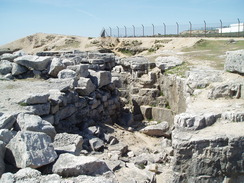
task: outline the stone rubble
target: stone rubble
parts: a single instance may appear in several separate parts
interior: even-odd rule
[[[157,177],[164,174],[165,167],[170,169],[171,176],[166,180],[170,182],[222,182],[227,181],[240,182],[244,181],[243,172],[243,159],[244,145],[243,127],[244,117],[242,100],[244,95],[243,86],[243,76],[231,82],[225,82],[223,78],[224,71],[191,69],[184,79],[174,75],[165,76],[164,72],[183,63],[179,57],[158,57],[153,63],[145,57],[116,58],[112,53],[86,52],[75,51],[71,52],[41,52],[34,55],[27,55],[20,51],[13,53],[6,49],[0,56],[0,79],[5,80],[24,79],[29,78],[42,79],[43,90],[22,96],[14,105],[18,105],[18,110],[0,111],[0,172],[1,182],[41,182],[98,182],[112,183],[121,182],[147,182],[154,183],[158,182]],[[146,147],[139,150],[135,150],[119,137],[114,136],[111,127],[113,125],[126,130],[125,134],[129,133],[133,134],[138,132],[141,136],[146,135],[151,138],[158,138],[162,143],[153,150]],[[195,111],[190,107],[194,105],[194,95],[202,95],[210,102],[232,100],[238,101],[234,107],[230,105],[221,111],[212,111],[214,107],[210,106],[198,106],[201,111]],[[241,62],[243,63],[242,51],[227,52],[225,70],[243,74]]]

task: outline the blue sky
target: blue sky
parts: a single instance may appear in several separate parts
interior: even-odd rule
[[[190,20],[193,23],[200,23],[204,21],[213,23],[218,22],[220,18],[224,22],[237,22],[237,17],[244,23],[244,0],[0,0],[0,45],[4,44],[9,42],[38,32],[85,36],[98,36],[103,27],[129,26],[133,25],[138,26],[142,24],[147,25],[155,24],[160,26],[163,22],[170,25],[175,24],[176,21],[187,25]]]

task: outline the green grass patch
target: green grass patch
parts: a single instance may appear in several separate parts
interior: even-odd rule
[[[176,75],[181,77],[183,78],[187,77],[186,76],[185,72],[190,70],[189,68],[190,64],[186,62],[182,62],[184,63],[180,65],[172,68],[168,70],[167,70],[163,73],[166,75]]]
[[[240,40],[236,41],[234,39],[226,40],[210,40],[200,39],[194,46],[187,48],[185,48],[181,51],[186,52],[191,52],[186,54],[187,55],[194,59],[211,61],[211,66],[215,68],[220,70],[224,69],[224,67],[225,55],[226,51],[232,51],[242,49],[244,49],[244,40]]]

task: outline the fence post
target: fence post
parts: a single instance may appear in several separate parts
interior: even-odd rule
[[[110,31],[110,37],[112,37],[112,31],[111,27],[109,27]]]
[[[206,38],[206,21],[204,19],[204,32]]]
[[[163,23],[164,27],[164,34],[166,37],[166,27],[165,23]]]
[[[221,31],[220,34],[222,38],[222,28],[223,30],[222,21],[220,18],[220,27]]]
[[[116,26],[118,31],[118,38],[119,36],[119,28],[120,27]]]
[[[152,24],[153,30],[153,35],[151,36],[154,36],[154,24]]]
[[[238,17],[237,21],[238,19],[238,38],[240,35],[240,21]]]
[[[133,25],[132,24],[133,28],[133,35],[135,38],[135,26]]]
[[[126,26],[124,26],[125,30],[125,37],[127,37],[127,31]]]
[[[190,38],[192,34],[192,25],[190,21],[189,20],[190,28]]]
[[[144,27],[142,23],[142,26],[143,36],[144,38]]]
[[[177,28],[177,35],[179,35],[179,26],[178,22],[176,22]]]

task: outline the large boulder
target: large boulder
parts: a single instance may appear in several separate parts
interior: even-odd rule
[[[24,131],[28,131],[41,132],[45,133],[51,137],[51,139],[55,139],[54,138],[56,134],[55,128],[48,122],[44,120],[42,120],[42,118],[36,115],[28,114],[24,113],[20,113],[17,117],[17,121],[15,127],[15,128],[18,132],[19,130]]]
[[[11,62],[17,57],[17,55],[9,53],[4,53],[0,58],[2,60],[7,60]]]
[[[157,57],[155,61],[156,62],[156,66],[163,71],[170,69],[174,67],[182,64],[183,62],[182,60],[177,57],[172,56],[164,57],[159,56],[161,57]]]
[[[25,55],[20,57],[19,57],[15,59],[14,60],[15,63],[22,65],[30,69],[32,69],[40,71],[47,69],[47,68],[51,62],[51,57],[45,57],[29,55]]]
[[[226,56],[225,66],[225,70],[231,72],[236,72],[242,74],[244,74],[244,50],[239,50],[235,51],[228,51],[226,54],[227,58]]]
[[[0,60],[0,73],[1,75],[5,75],[9,73],[11,73],[12,67],[12,63],[10,61],[6,60]]]
[[[93,83],[90,78],[86,78],[80,77],[80,79],[78,81],[77,87],[75,89],[79,94],[79,95],[83,96],[88,95],[93,92],[95,91],[96,87]]]
[[[106,172],[110,171],[108,167],[105,162],[97,159],[97,158],[89,156],[76,156],[71,154],[65,153],[67,154],[61,154],[58,159],[53,166],[53,173],[56,173],[64,177],[69,177],[83,175],[95,175],[100,174],[100,175]]]
[[[71,153],[75,155],[79,155],[82,149],[83,140],[82,136],[76,134],[60,133],[55,136],[55,137],[53,145],[55,149],[56,152],[61,153]]]
[[[59,72],[60,71],[64,69],[65,69],[65,65],[62,63],[62,59],[58,58],[57,59],[56,57],[52,59],[48,73],[49,75],[53,77],[57,77],[57,76]]]
[[[5,157],[7,161],[12,164],[19,168],[23,168],[27,167],[36,168],[46,165],[53,162],[57,157],[57,155],[51,143],[52,142],[50,137],[44,133],[39,132],[23,131],[19,131],[14,138],[12,138],[6,147],[6,157]]]

